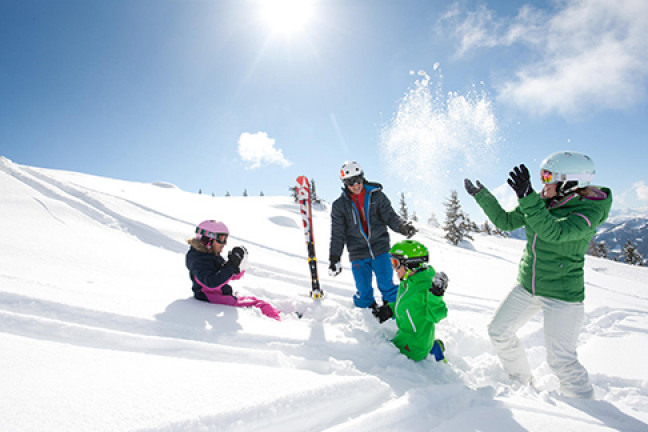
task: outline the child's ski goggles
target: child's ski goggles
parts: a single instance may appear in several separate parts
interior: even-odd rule
[[[402,263],[400,260],[392,256],[390,258],[393,269],[397,269],[401,267]]]
[[[203,230],[204,229],[198,229],[197,228],[196,233],[202,236],[204,236],[214,240],[216,243],[221,244],[225,244],[227,243],[228,235],[227,233],[215,233]]]

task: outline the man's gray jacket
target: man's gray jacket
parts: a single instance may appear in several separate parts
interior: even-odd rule
[[[360,218],[359,211],[350,196],[350,191],[345,187],[340,197],[332,203],[331,220],[330,258],[340,257],[346,243],[350,261],[376,257],[390,251],[390,240],[387,225],[397,233],[404,221],[393,209],[389,200],[382,190],[382,186],[377,183],[365,183],[365,198],[364,207],[369,232],[365,234]]]

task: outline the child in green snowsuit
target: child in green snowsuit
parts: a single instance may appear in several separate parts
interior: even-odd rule
[[[390,251],[393,266],[401,282],[398,291],[396,301],[392,303],[384,304],[374,314],[381,323],[394,316],[398,329],[393,341],[403,354],[415,361],[423,360],[431,353],[435,355],[437,361],[444,359],[443,353],[444,349],[443,342],[435,338],[435,324],[447,317],[447,308],[443,298],[448,282],[446,274],[442,272],[436,273],[433,267],[428,265],[428,251],[425,246],[415,240],[405,240],[395,244]]]

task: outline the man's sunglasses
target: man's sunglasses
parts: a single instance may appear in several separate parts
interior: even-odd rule
[[[356,184],[361,184],[364,182],[364,178],[361,174],[357,176],[349,177],[344,179],[343,182],[346,186],[352,186]]]

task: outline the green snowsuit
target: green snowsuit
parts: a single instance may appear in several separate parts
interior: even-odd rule
[[[573,193],[559,200],[544,200],[535,192],[518,200],[520,205],[510,212],[503,210],[497,200],[485,187],[475,195],[476,201],[496,227],[507,232],[525,226],[527,242],[519,267],[518,281],[526,290],[532,294],[570,302],[582,302],[584,298],[584,257],[597,227],[603,223],[607,217],[612,203],[612,194],[609,188],[596,188],[599,196],[591,198],[585,198]]]
[[[429,353],[435,343],[435,324],[447,316],[447,308],[442,297],[436,296],[430,292],[435,271],[431,266],[413,274],[401,280],[396,301],[390,304],[398,329],[393,341],[403,354],[416,361],[424,359]]]

